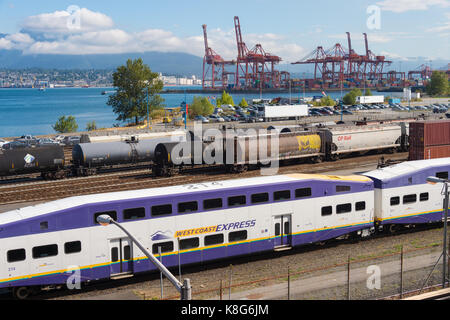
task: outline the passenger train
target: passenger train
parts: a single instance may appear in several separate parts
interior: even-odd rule
[[[23,299],[43,287],[63,285],[73,280],[77,273],[81,282],[130,276],[137,273],[152,271],[156,269],[134,243],[116,226],[102,226],[97,223],[97,216],[107,214],[120,223],[147,248],[156,255],[161,252],[163,264],[169,267],[199,263],[276,250],[285,250],[302,245],[323,242],[331,239],[352,237],[365,238],[383,230],[393,231],[395,227],[442,222],[443,213],[442,186],[426,184],[426,177],[435,176],[447,179],[450,171],[450,158],[404,163],[359,175],[343,176],[296,174],[221,181],[178,186],[73,197],[0,214],[0,288],[12,291],[17,298]]]

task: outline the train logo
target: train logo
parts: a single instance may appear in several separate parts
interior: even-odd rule
[[[151,236],[151,240],[154,241],[166,240],[171,239],[171,231],[167,231],[163,232],[161,231],[157,231]]]
[[[256,220],[251,220],[247,221],[244,221],[226,224],[222,224],[214,226],[197,228],[178,231],[176,232],[174,237],[177,238],[185,237],[195,235],[207,234],[212,233],[225,231],[229,231],[242,229],[251,228],[256,226]]]
[[[305,150],[309,150],[320,149],[321,147],[321,139],[319,135],[308,135],[306,136],[297,136],[298,143],[299,147],[299,151]]]
[[[35,157],[29,154],[27,154],[24,158],[25,163],[25,167],[31,167],[35,166],[34,160],[35,162]]]
[[[339,142],[347,141],[351,141],[352,140],[352,136],[350,135],[348,136],[339,136],[338,139]]]

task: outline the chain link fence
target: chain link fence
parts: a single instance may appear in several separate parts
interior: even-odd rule
[[[414,293],[425,292],[430,287],[442,285],[443,273],[442,244],[432,244],[422,248],[408,250],[398,247],[381,255],[362,257],[348,257],[347,261],[337,264],[314,269],[303,270],[298,266],[290,265],[272,276],[261,278],[258,272],[242,275],[237,274],[230,265],[225,274],[218,275],[207,285],[193,283],[192,298],[196,300],[240,300],[244,299],[253,300],[358,300],[397,299],[405,297]],[[167,281],[161,282],[163,287],[162,296],[155,294],[158,288],[144,292],[137,292],[146,299],[178,300],[179,296]]]

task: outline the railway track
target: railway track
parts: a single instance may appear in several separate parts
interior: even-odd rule
[[[15,185],[8,185],[0,186],[0,205],[14,204],[28,202],[42,202],[55,200],[73,196],[132,190],[170,186],[184,184],[241,178],[256,177],[262,173],[258,170],[249,171],[238,175],[234,174],[227,174],[222,170],[218,171],[216,167],[201,170],[197,169],[187,170],[180,175],[168,178],[156,178],[152,176],[148,169],[136,170],[125,172],[119,172],[89,177],[84,177],[55,181],[45,181]],[[337,162],[331,162],[315,164],[296,164],[280,167],[278,174],[297,173],[320,173],[337,170],[343,170],[368,165],[376,165],[382,155],[385,159],[396,160],[406,160],[408,155],[404,153],[397,154],[381,154],[344,159]]]

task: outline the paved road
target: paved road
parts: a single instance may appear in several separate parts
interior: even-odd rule
[[[347,271],[340,271],[325,275],[312,277],[295,281],[291,281],[291,299],[295,300],[295,297],[322,290],[331,290],[336,287],[347,286],[347,279],[348,275]],[[232,293],[231,300],[287,300],[287,282],[283,283],[242,292]],[[404,272],[422,270],[435,264],[440,255],[440,252],[410,258],[404,260]],[[383,278],[400,273],[400,262],[397,260],[395,261],[383,263],[378,265],[381,271],[381,285],[383,285]],[[350,283],[353,284],[368,281],[369,276],[367,267],[351,269]],[[228,300],[228,292],[226,292],[223,297]],[[211,300],[218,300],[218,297]]]

